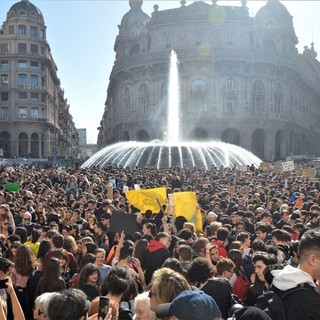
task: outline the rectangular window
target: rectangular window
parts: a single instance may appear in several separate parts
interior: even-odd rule
[[[23,60],[19,60],[18,63],[18,68],[21,69],[26,69],[27,67],[27,61]]]
[[[45,30],[43,29],[41,29],[41,38],[44,39],[45,39]]]
[[[232,45],[233,43],[233,34],[230,32],[228,32],[227,35],[227,43],[228,45]]]
[[[3,43],[1,44],[0,45],[0,53],[7,54],[8,52],[8,44],[7,43]]]
[[[45,103],[46,101],[46,95],[45,94],[41,94],[41,102]]]
[[[10,25],[9,28],[9,34],[12,35],[14,34],[14,25]]]
[[[31,75],[31,86],[35,86],[38,87],[39,85],[39,79],[37,75]]]
[[[31,36],[36,37],[38,36],[38,28],[33,26],[32,25],[30,30],[31,32]]]
[[[1,101],[9,101],[9,93],[7,92],[1,92],[0,98],[1,96]]]
[[[31,107],[31,118],[39,118],[39,108],[35,107]]]
[[[25,43],[18,43],[18,53],[21,54],[26,54],[27,52],[27,44]]]
[[[0,69],[3,70],[8,70],[9,66],[9,64],[7,60],[1,60],[0,65]]]
[[[26,100],[27,98],[27,92],[18,92],[18,99],[21,100]]]
[[[170,36],[166,36],[165,43],[166,48],[170,48],[171,46],[171,37]]]
[[[0,110],[0,118],[2,119],[4,119],[8,118],[9,114],[9,108],[7,107],[1,107]]]
[[[0,77],[0,86],[3,87],[7,87],[9,83],[9,79],[8,74],[1,74]]]
[[[39,99],[39,94],[37,93],[33,93],[35,92],[31,93],[31,100],[33,101],[37,101],[38,103]]]
[[[26,25],[18,25],[18,34],[21,35],[26,35]]]
[[[22,87],[27,85],[27,75],[25,74],[18,74],[18,86]]]
[[[18,117],[21,119],[25,119],[27,116],[27,107],[19,107],[18,112]]]
[[[45,53],[45,48],[43,47],[41,47],[41,54],[44,55]]]
[[[31,61],[30,65],[32,70],[37,70],[38,68],[38,62],[36,61]]]
[[[196,45],[200,45],[202,42],[202,37],[201,33],[197,33],[196,36]]]
[[[44,87],[45,87],[46,83],[45,82],[45,78],[43,75],[41,78],[41,86]]]
[[[31,53],[35,53],[38,54],[38,45],[32,44],[31,43],[30,48]]]

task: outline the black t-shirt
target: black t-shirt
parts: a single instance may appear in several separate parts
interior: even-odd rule
[[[232,288],[228,280],[224,278],[215,278],[207,281],[200,289],[204,292],[209,295],[214,299],[218,306],[222,315],[222,319],[227,319],[231,301]]]

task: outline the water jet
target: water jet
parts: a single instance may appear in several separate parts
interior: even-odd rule
[[[127,167],[150,167],[165,168],[177,166],[197,166],[202,167],[208,170],[213,166],[218,167],[222,166],[227,167],[231,167],[235,165],[251,165],[260,166],[261,160],[253,154],[245,149],[239,146],[219,141],[200,142],[192,141],[185,141],[181,140],[179,109],[180,107],[180,99],[178,61],[176,52],[172,51],[170,57],[167,115],[167,135],[165,141],[155,140],[148,142],[130,141],[120,142],[107,146],[99,151],[89,159],[81,166],[84,168],[91,168],[98,165],[105,167],[111,163]]]

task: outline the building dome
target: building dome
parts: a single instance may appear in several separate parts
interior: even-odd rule
[[[286,22],[290,21],[292,25],[292,17],[287,9],[280,1],[281,0],[268,0],[266,4],[257,12],[256,17],[257,20],[265,20],[271,18],[269,17],[273,17],[275,20],[284,22],[285,20]]]
[[[16,3],[9,9],[7,18],[10,19],[8,18],[23,16],[39,20],[43,23],[44,23],[44,19],[42,14],[40,10],[28,0],[20,0],[22,1]]]
[[[141,8],[144,1],[140,0],[129,0],[129,4],[131,8],[123,17],[121,23],[121,27],[129,27],[135,24],[140,24],[145,25],[149,22],[150,18],[147,14],[143,12]]]

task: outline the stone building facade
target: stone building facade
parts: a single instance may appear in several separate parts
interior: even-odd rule
[[[27,157],[40,158],[55,157],[76,158],[78,150],[78,136],[72,116],[69,111],[70,107],[62,89],[57,74],[57,67],[51,54],[51,50],[46,38],[46,28],[43,15],[39,9],[27,0],[22,0],[11,7],[0,30],[0,147],[3,151],[5,157]]]
[[[320,65],[312,42],[310,49],[306,46],[303,53],[299,54],[296,47],[298,42],[293,25],[293,18],[283,4],[278,0],[269,0],[253,17],[249,16],[246,0],[239,1],[239,6],[225,6],[216,1],[209,3],[201,1],[181,1],[180,6],[174,9],[162,10],[156,4],[150,17],[142,11],[143,0],[130,0],[130,11],[123,16],[115,42],[114,48],[116,55],[107,93],[104,114],[99,127],[98,143],[99,149],[110,143],[125,140],[136,140],[145,141],[165,138],[168,88],[169,58],[172,49],[176,52],[179,60],[180,90],[180,111],[181,135],[184,140],[219,140],[239,145],[251,151],[262,159],[277,160],[292,155],[320,155]]]

